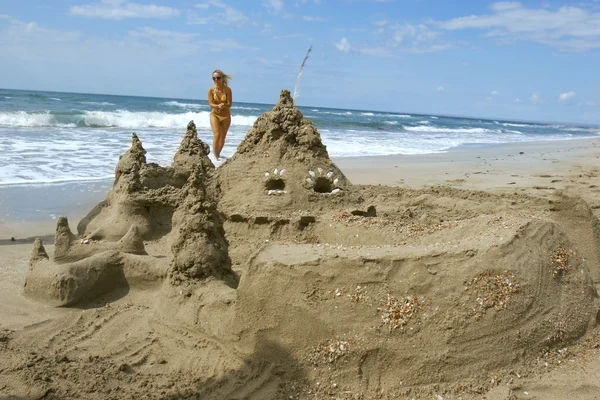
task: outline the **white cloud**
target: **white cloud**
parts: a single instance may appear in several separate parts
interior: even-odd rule
[[[273,39],[276,40],[282,40],[294,38],[302,37],[306,36],[303,34],[291,34],[287,35],[280,35],[273,36]]]
[[[87,17],[119,20],[127,18],[159,18],[169,18],[179,16],[180,12],[174,8],[149,4],[141,4],[133,2],[128,2],[121,0],[101,0],[101,2],[92,4],[73,6],[69,9],[71,15]]]
[[[268,0],[265,4],[266,7],[276,13],[281,12],[283,9],[284,4],[283,0]]]
[[[441,43],[439,40],[439,33],[431,29],[427,26],[423,24],[414,25],[408,24],[403,25],[396,25],[389,27],[393,34],[391,46],[398,48],[401,52],[416,53],[423,53],[434,52],[448,49],[452,47],[452,45],[448,43]]]
[[[436,89],[437,92],[443,92],[445,90],[444,86],[438,86]]]
[[[249,18],[241,11],[224,3],[219,0],[213,0],[206,3],[201,3],[196,5],[195,8],[199,8],[205,10],[210,10],[212,7],[222,10],[209,16],[205,11],[201,17],[192,12],[188,17],[188,23],[202,25],[213,23],[224,25],[228,25],[243,26],[249,22]]]
[[[559,101],[566,101],[576,96],[576,93],[572,91],[568,91],[570,92],[567,92],[560,94],[559,99]]]
[[[519,98],[516,98],[515,101],[515,103],[520,103],[523,101]]]
[[[536,103],[540,101],[540,97],[538,93],[533,93],[530,99],[531,99],[532,102]]]
[[[414,25],[407,24],[405,25],[392,27],[395,31],[394,36],[394,40],[398,42],[402,42],[406,39],[412,41],[413,45],[417,45],[422,43],[431,41],[435,39],[437,35],[437,33],[431,30],[424,24]]]
[[[321,17],[303,16],[302,19],[309,22],[324,22],[327,20]]]
[[[259,50],[255,47],[247,46],[243,45],[232,39],[226,39],[222,40],[220,39],[218,40],[212,40],[198,41],[198,44],[204,45],[208,45],[208,50],[215,52],[219,52],[228,49],[244,49]]]
[[[498,96],[500,94],[497,90],[493,90],[491,93],[491,96]]]
[[[80,32],[49,29],[32,22],[11,21],[10,26],[5,30],[0,30],[0,42],[8,53],[16,59],[31,61],[37,61],[43,63],[49,61],[65,63],[73,65],[91,64],[95,66],[112,66],[134,62],[153,63],[161,63],[168,59],[187,56],[198,51],[199,47],[192,35],[179,34],[156,30],[152,28],[144,28],[131,32],[126,36],[117,40],[107,40],[100,37],[86,36]]]
[[[437,23],[440,28],[450,30],[478,29],[486,31],[486,36],[500,39],[504,42],[519,40],[530,41],[554,47],[563,50],[584,51],[600,47],[600,12],[594,12],[592,6],[589,10],[573,6],[564,6],[554,10],[547,8],[526,8],[519,2],[498,2],[491,5],[491,14],[483,15],[472,15],[439,22]]]
[[[335,46],[339,51],[347,53],[351,50],[351,47],[349,42],[344,36],[339,43],[334,43]]]
[[[266,24],[263,26],[263,30],[262,28],[261,33],[265,33],[267,34],[272,32],[272,25],[270,24]]]

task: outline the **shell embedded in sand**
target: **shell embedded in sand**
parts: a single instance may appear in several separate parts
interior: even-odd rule
[[[330,179],[333,177],[333,172],[331,171],[327,173],[326,176],[329,180]]]
[[[265,175],[265,177],[268,177],[266,178],[270,177],[270,173],[268,172],[266,172]]]
[[[340,192],[342,190],[338,188],[335,189],[334,188],[331,192],[331,194],[335,194]]]
[[[317,169],[319,174],[321,175],[323,173],[323,169],[319,167]]]
[[[336,185],[338,184],[339,180],[337,177],[335,180],[334,178],[333,184]]]
[[[309,178],[306,178],[306,182],[311,185],[314,185],[315,181],[314,183],[313,179]]]
[[[280,176],[284,176],[283,175],[285,171],[285,169],[282,169],[279,173]]]
[[[273,172],[274,175],[277,175],[279,171],[276,167]]]
[[[315,178],[316,176],[315,172],[311,170],[309,170],[308,173],[311,177]]]

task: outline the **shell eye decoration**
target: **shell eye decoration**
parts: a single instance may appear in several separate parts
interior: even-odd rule
[[[265,176],[266,180],[264,184],[265,190],[266,195],[280,195],[288,193],[285,189],[286,184],[283,178],[284,172],[285,174],[285,169],[280,169],[276,168],[271,172],[266,172],[264,176]]]
[[[338,194],[341,190],[338,186],[339,179],[335,177],[334,172],[330,171],[325,174],[323,169],[319,167],[316,172],[309,170],[308,173],[309,177],[305,179],[306,183],[317,193],[326,194]]]

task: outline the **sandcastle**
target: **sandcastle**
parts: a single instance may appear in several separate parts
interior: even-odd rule
[[[118,287],[134,287],[140,279],[168,288],[187,288],[162,292],[178,297],[177,307],[192,307],[194,318],[184,322],[194,329],[220,338],[223,347],[254,348],[266,338],[287,349],[306,375],[295,390],[281,382],[294,379],[292,370],[269,377],[299,397],[322,390],[315,382],[345,382],[328,390],[338,392],[406,394],[407,388],[440,383],[452,384],[515,364],[576,342],[598,323],[598,299],[593,280],[600,278],[599,243],[600,231],[586,203],[559,193],[550,201],[518,194],[495,194],[438,187],[419,190],[352,184],[330,158],[315,126],[294,107],[289,91],[283,91],[275,108],[259,117],[232,158],[216,169],[208,158],[208,146],[199,140],[192,121],[170,168],[147,163],[141,141],[134,133],[131,147],[118,162],[112,192],[78,224],[77,235],[72,233],[65,217],[58,219],[53,257],[49,257],[39,239],[33,247],[25,293],[55,305],[68,306],[91,300]],[[200,315],[208,315],[211,303],[220,310],[219,321],[206,326],[197,324]],[[280,353],[259,356],[260,361],[283,364]],[[222,292],[206,294],[211,283],[226,284]],[[235,378],[239,388],[252,373],[245,373]],[[175,319],[176,309],[164,312]]]

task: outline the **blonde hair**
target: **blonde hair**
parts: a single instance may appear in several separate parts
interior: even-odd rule
[[[217,69],[212,72],[213,76],[215,72],[216,73],[219,73],[222,78],[224,87],[225,86],[228,86],[228,81],[231,79],[233,79],[231,75],[226,74],[221,70]]]

